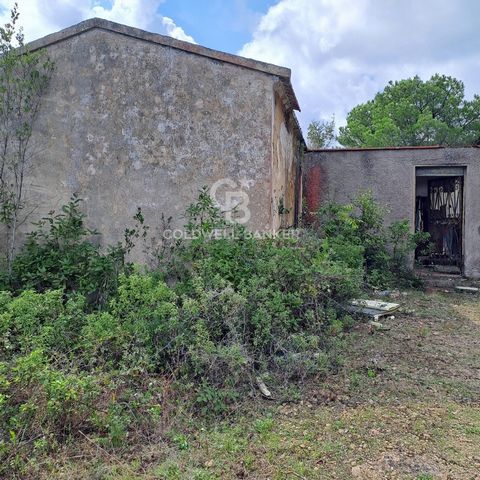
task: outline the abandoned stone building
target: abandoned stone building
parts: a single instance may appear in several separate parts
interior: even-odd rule
[[[299,213],[300,191],[300,161],[305,146],[294,112],[299,108],[290,80],[289,69],[219,52],[168,37],[94,18],[30,43],[31,50],[44,48],[56,66],[36,122],[34,143],[41,146],[31,174],[31,190],[27,196],[37,206],[32,221],[63,205],[74,193],[83,199],[88,220],[103,233],[103,242],[115,242],[122,238],[124,228],[131,223],[137,207],[141,208],[150,226],[159,223],[162,213],[173,218],[178,226],[184,222],[182,216],[187,206],[196,199],[200,188],[215,186],[220,203],[228,208],[242,201],[249,204],[238,208],[237,220],[247,221],[250,228],[261,231],[276,231],[283,225],[293,225]]]
[[[480,278],[480,149],[425,147],[307,151],[294,111],[299,109],[290,79],[289,69],[208,49],[203,47],[99,19],[92,19],[32,42],[32,50],[44,48],[55,63],[55,70],[41,108],[34,134],[35,144],[43,146],[30,176],[28,197],[38,206],[30,220],[35,220],[63,204],[74,194],[84,199],[86,213],[92,226],[102,230],[104,242],[118,242],[137,208],[141,207],[150,225],[160,222],[161,215],[172,216],[178,226],[186,207],[195,200],[201,187],[206,186],[226,201],[220,203],[227,208],[240,203],[236,219],[254,230],[274,232],[283,227],[296,225],[305,199],[308,210],[314,211],[325,201],[347,202],[360,190],[370,189],[378,200],[389,207],[388,221],[407,218],[413,229],[429,231],[436,247],[427,261],[456,267],[467,276]]]

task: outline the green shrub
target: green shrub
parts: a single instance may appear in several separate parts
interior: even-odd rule
[[[111,300],[105,310],[88,315],[81,334],[81,344],[85,361],[93,365],[106,365],[110,368],[120,369],[136,368],[150,373],[166,370],[172,358],[179,354],[182,347],[182,339],[185,334],[180,325],[176,294],[162,281],[150,275],[133,274],[129,276],[120,276],[117,296]]]
[[[37,348],[49,352],[65,353],[72,348],[81,329],[84,321],[84,297],[77,295],[72,297],[65,301],[62,290],[51,290],[42,294],[29,290],[25,290],[17,297],[11,297],[3,291],[0,297],[9,298],[9,302],[3,304],[0,308],[0,342],[6,355],[10,356],[17,352],[27,352]]]
[[[0,410],[0,475],[23,468],[23,462],[28,462],[29,452],[52,449],[60,442],[81,430],[90,428],[90,417],[95,410],[98,393],[97,379],[93,375],[70,368],[58,365],[39,349],[35,349],[26,354],[15,357],[0,374],[0,396],[3,400]]]
[[[145,358],[151,364],[153,369],[157,369],[157,365],[163,365],[168,359],[171,352],[177,346],[176,339],[180,335],[178,317],[178,309],[176,303],[176,294],[162,281],[148,275],[133,274],[129,276],[121,275],[117,296],[110,302],[110,312],[121,324],[122,333],[129,339],[129,351],[144,352]]]
[[[378,204],[374,199],[371,192],[359,193],[351,203],[343,205],[333,203],[329,203],[320,209],[318,213],[319,232],[325,246],[334,260],[342,262],[349,267],[356,270],[363,269],[365,282],[369,285],[375,287],[389,286],[393,282],[400,280],[415,281],[413,274],[408,266],[408,259],[419,244],[424,243],[428,240],[428,234],[411,234],[408,220],[393,222],[388,228],[384,224],[385,208]]]
[[[106,253],[102,253],[99,244],[92,240],[99,232],[87,228],[84,223],[85,216],[80,210],[80,200],[73,197],[70,202],[63,206],[59,214],[51,214],[38,222],[37,229],[30,233],[24,246],[13,262],[13,272],[10,281],[16,291],[31,289],[41,292],[51,289],[59,289],[67,292],[80,292],[86,297],[89,303],[96,305],[103,304],[115,291],[118,275],[128,266],[125,261],[126,255],[133,246],[132,239],[139,234],[135,229],[126,229],[125,238],[125,245],[120,244],[108,247]],[[136,216],[141,219],[141,213]]]
[[[344,331],[352,326],[354,320],[341,310],[346,301],[358,294],[365,279],[382,271],[386,247],[379,211],[363,196],[356,206],[328,205],[324,220],[324,237],[304,230],[297,238],[274,237],[255,239],[241,226],[227,224],[205,190],[201,192],[198,202],[187,209],[187,230],[194,238],[172,244],[157,259],[163,270],[142,273],[126,263],[125,256],[137,238],[147,231],[140,213],[136,215],[141,227],[127,231],[125,243],[103,253],[92,241],[76,199],[63,208],[60,215],[47,217],[14,262],[13,292],[0,292],[0,462],[3,474],[27,468],[29,454],[42,455],[73,437],[88,434],[105,449],[121,448],[138,436],[153,434],[174,406],[209,416],[228,415],[243,398],[249,398],[259,375],[280,398],[299,395],[298,383],[311,376],[323,377],[339,366]],[[403,229],[392,230],[398,260],[410,246]]]
[[[421,232],[411,233],[409,223],[407,220],[392,222],[388,229],[388,238],[392,251],[390,264],[392,272],[398,277],[402,277],[413,280],[412,272],[407,268],[405,260],[418,248],[424,248],[428,249],[430,244],[430,234],[427,232]]]

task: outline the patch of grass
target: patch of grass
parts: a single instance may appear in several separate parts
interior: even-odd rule
[[[178,464],[174,462],[168,461],[156,468],[155,469],[153,474],[162,480],[179,480],[182,478],[180,468]]]
[[[364,383],[365,377],[359,373],[354,371],[352,372],[351,372],[349,377],[350,383],[350,387],[353,391],[361,389]]]
[[[329,377],[326,382],[312,382],[298,393],[298,401],[281,404],[267,402],[251,404],[250,409],[231,418],[214,424],[189,422],[186,431],[177,428],[167,444],[152,445],[113,459],[92,449],[84,462],[71,462],[68,468],[60,461],[44,474],[43,480],[88,480],[95,478],[110,480],[174,480],[178,479],[231,480],[242,478],[269,478],[273,480],[291,480],[300,477],[327,480],[352,480],[352,466],[363,466],[379,478],[432,479],[449,475],[453,478],[476,478],[479,467],[476,459],[480,450],[480,412],[476,403],[480,389],[480,382],[475,380],[476,364],[469,355],[478,348],[479,328],[457,328],[462,325],[457,317],[444,316],[449,307],[440,305],[450,297],[435,295],[433,312],[442,312],[438,318],[434,315],[417,318],[433,331],[425,338],[421,337],[416,318],[398,315],[388,335],[370,335],[366,329],[357,328],[354,337],[343,344],[344,365],[337,375]],[[389,369],[369,379],[367,366],[373,352],[388,360]],[[311,403],[305,400],[309,393],[327,389],[335,392],[336,400],[322,400],[322,395],[314,394],[319,400]],[[415,292],[409,302],[428,302],[431,297]],[[398,459],[391,464],[386,460],[394,451]],[[465,355],[458,355],[459,344],[465,351]],[[128,455],[139,461],[134,465]]]
[[[262,434],[266,434],[272,431],[274,426],[274,419],[270,416],[268,417],[255,420],[254,425],[255,430],[259,433]]]
[[[180,451],[181,450],[188,450],[189,448],[189,444],[188,437],[184,434],[178,434],[173,436],[173,441]]]

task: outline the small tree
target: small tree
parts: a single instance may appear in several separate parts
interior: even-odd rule
[[[37,117],[42,96],[47,86],[53,70],[53,64],[44,51],[31,52],[24,44],[24,36],[21,28],[17,24],[19,16],[17,3],[11,11],[11,21],[0,28],[0,221],[6,226],[6,243],[5,254],[8,272],[10,275],[16,248],[18,227],[25,218],[23,211],[25,207],[25,177],[35,153],[31,147],[32,128]]]
[[[315,120],[310,123],[308,127],[307,135],[307,139],[308,147],[313,149],[326,148],[332,147],[336,139],[335,132],[335,119],[333,115],[331,120]]]

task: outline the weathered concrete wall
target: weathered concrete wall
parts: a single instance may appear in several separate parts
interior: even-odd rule
[[[36,210],[28,220],[34,221],[65,203],[73,193],[85,200],[85,209],[90,225],[103,233],[102,243],[119,241],[137,208],[141,207],[150,226],[159,225],[161,213],[174,217],[176,225],[182,225],[185,208],[196,199],[200,188],[224,178],[230,179],[248,194],[251,217],[247,227],[269,232],[277,226],[272,216],[272,109],[275,85],[281,80],[274,75],[103,29],[94,28],[46,46],[48,54],[55,63],[55,70],[35,127],[34,142],[38,147],[33,169],[27,180],[27,197]]]
[[[480,148],[407,148],[402,149],[312,151],[305,154],[304,173],[304,193],[309,211],[316,211],[324,202],[331,201],[342,203],[350,201],[358,191],[370,189],[377,200],[388,207],[389,211],[386,219],[388,223],[403,219],[409,219],[413,232],[415,211],[415,166],[466,166],[464,194],[465,203],[464,216],[464,263],[465,275],[474,278],[480,278]]]
[[[281,96],[277,92],[274,102],[272,138],[272,196],[271,207],[274,230],[293,225],[296,221],[297,208],[296,203],[298,198],[299,166],[301,162],[300,153],[303,147],[297,124],[293,115],[286,112]]]

